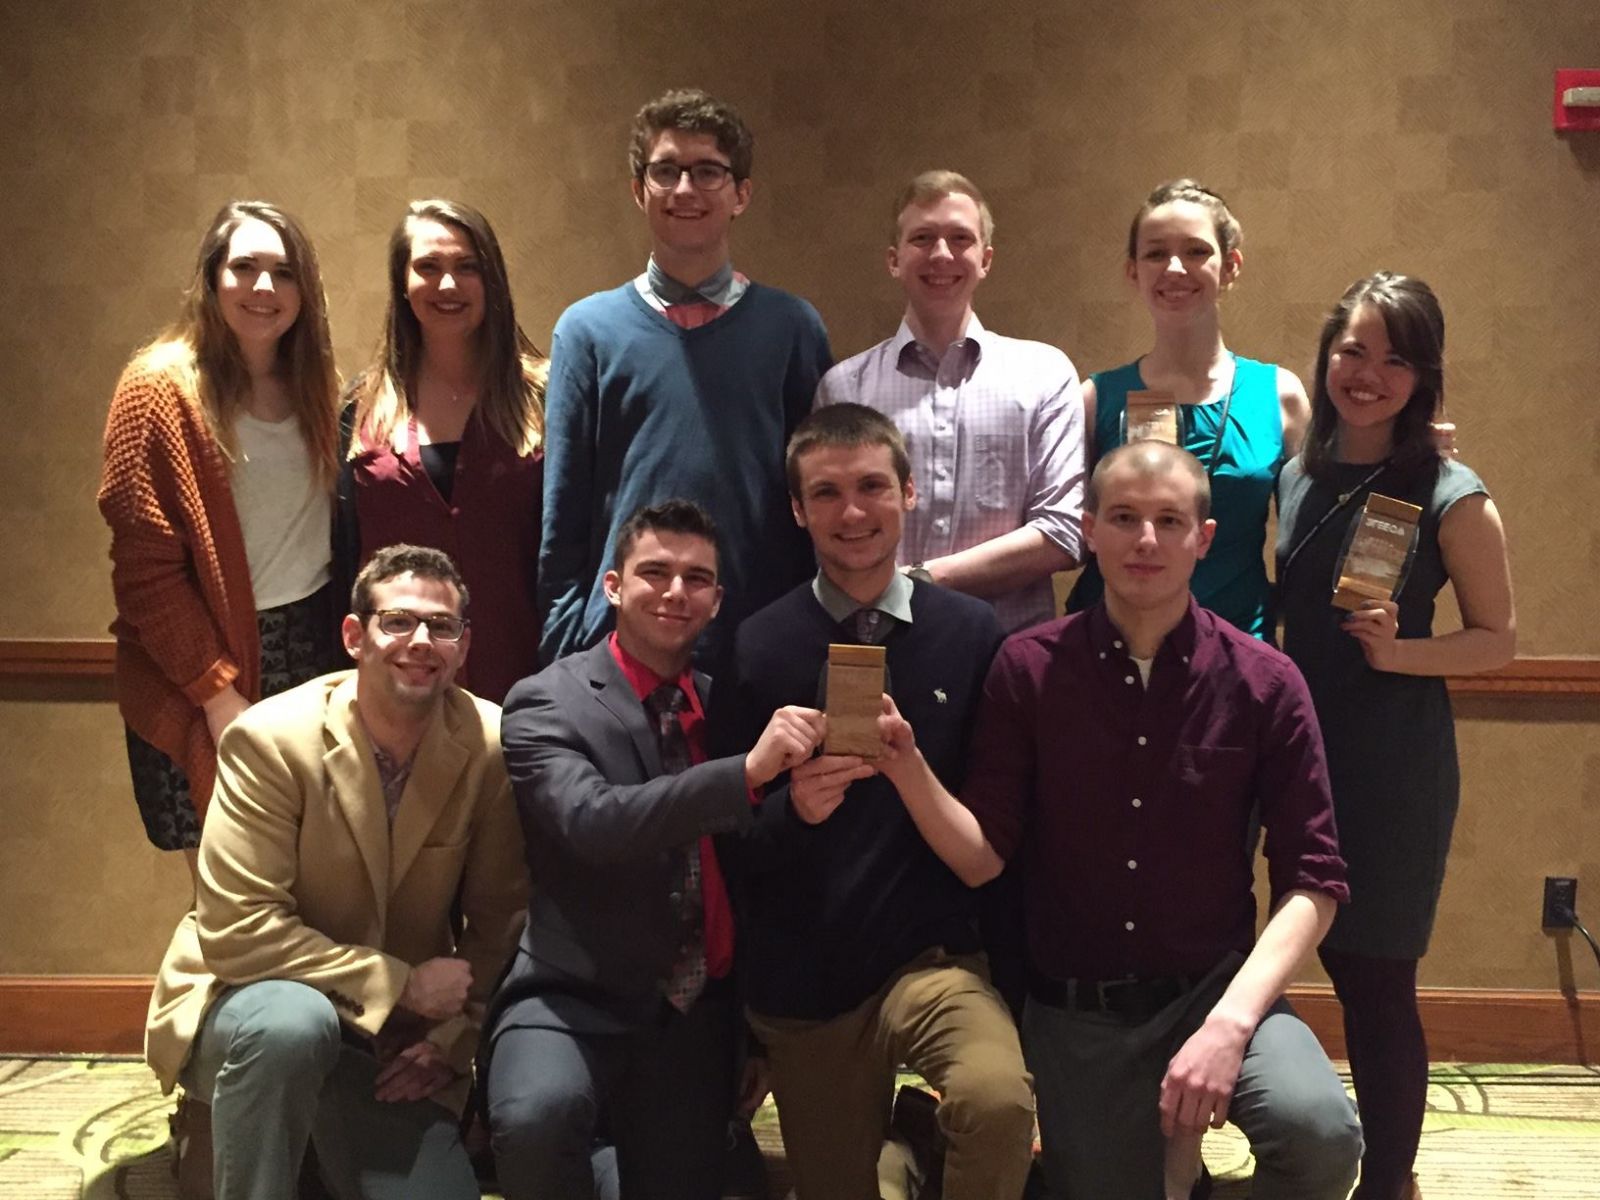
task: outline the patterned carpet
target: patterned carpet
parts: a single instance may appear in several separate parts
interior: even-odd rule
[[[1541,1200],[1580,1200],[1600,1193],[1600,1067],[1440,1064],[1433,1070],[1419,1172],[1426,1200],[1485,1200],[1536,1195]],[[168,1200],[175,1195],[166,1145],[166,1118],[170,1107],[143,1064],[126,1058],[0,1058],[0,1197],[32,1200]],[[1217,1200],[1240,1200],[1249,1194],[1250,1153],[1242,1138],[1230,1128],[1206,1139],[1205,1156],[1218,1181]],[[781,1144],[771,1103],[757,1118],[757,1132],[777,1181],[782,1180]]]

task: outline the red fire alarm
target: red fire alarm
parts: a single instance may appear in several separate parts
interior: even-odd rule
[[[1554,104],[1554,128],[1558,131],[1600,131],[1600,69],[1557,69],[1555,73]]]

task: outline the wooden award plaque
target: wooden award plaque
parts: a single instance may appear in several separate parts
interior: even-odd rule
[[[823,752],[832,755],[855,755],[868,759],[881,757],[882,743],[877,724],[882,708],[886,668],[886,650],[882,645],[830,644],[826,693],[827,734]]]
[[[1127,394],[1124,418],[1124,443],[1130,443],[1142,440],[1154,440],[1180,446],[1178,405],[1170,393],[1155,391],[1132,391]]]
[[[1332,601],[1335,607],[1356,612],[1366,600],[1390,601],[1394,599],[1403,583],[1418,536],[1418,524],[1423,510],[1418,506],[1373,492],[1367,498],[1341,562]]]

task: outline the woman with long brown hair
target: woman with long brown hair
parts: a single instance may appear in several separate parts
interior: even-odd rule
[[[375,361],[354,383],[346,419],[351,441],[338,489],[337,574],[348,579],[377,548],[400,541],[439,548],[456,560],[473,598],[473,652],[460,681],[479,695],[499,703],[513,682],[536,669],[540,627],[535,588],[541,515],[543,408],[547,361],[518,326],[500,245],[485,216],[467,205],[446,200],[413,201],[391,237],[388,260],[389,304]]]
[[[118,383],[107,420],[99,508],[111,529],[118,701],[125,723],[135,799],[153,845],[194,854],[216,770],[216,743],[231,720],[257,699],[326,671],[332,658],[329,520],[337,459],[336,378],[317,257],[297,220],[260,201],[233,201],[217,212],[202,242],[181,314],[167,330],[137,352]]]

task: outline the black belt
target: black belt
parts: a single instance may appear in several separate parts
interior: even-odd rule
[[[1084,1012],[1102,1012],[1135,1022],[1147,1020],[1190,991],[1202,981],[1204,975],[1182,975],[1154,978],[1132,977],[1108,980],[1069,979],[1057,980],[1030,969],[1028,987],[1030,997],[1048,1006]]]

